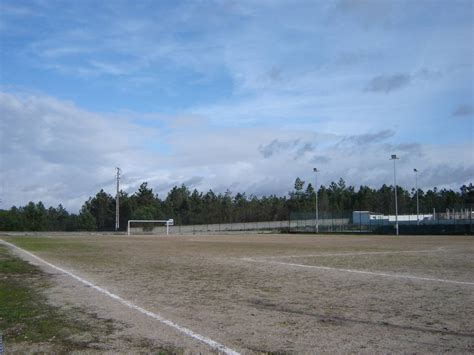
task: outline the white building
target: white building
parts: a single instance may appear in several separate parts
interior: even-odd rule
[[[382,225],[384,224],[395,223],[396,219],[396,215],[387,215],[379,214],[368,211],[353,211],[352,220],[353,224],[368,225],[374,225],[378,224]],[[407,224],[412,223],[417,223],[417,220],[424,221],[433,220],[433,214],[419,214],[418,217],[415,213],[415,215],[398,215],[398,222]]]

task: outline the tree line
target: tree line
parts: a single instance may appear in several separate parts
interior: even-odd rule
[[[120,210],[120,230],[126,230],[128,219],[174,219],[176,224],[182,225],[287,220],[293,212],[302,213],[313,213],[315,209],[315,191],[311,183],[307,183],[298,177],[295,181],[293,188],[286,196],[271,195],[259,197],[242,193],[233,194],[229,191],[218,193],[210,190],[205,193],[190,189],[184,185],[173,187],[163,200],[149,187],[147,182],[143,182],[135,193],[129,194],[123,191],[119,192]],[[12,207],[8,210],[0,210],[0,230],[9,231],[111,231],[115,229],[115,197],[101,189],[95,196],[89,198],[82,206],[78,214],[70,213],[62,206],[46,208],[42,202],[30,202],[24,207]],[[386,214],[394,214],[394,187],[383,184],[378,190],[367,186],[360,186],[358,190],[353,186],[347,186],[343,178],[326,186],[321,186],[317,192],[319,209],[321,218],[330,217],[349,217],[353,210],[366,210]],[[471,183],[460,187],[459,191],[433,188],[426,191],[418,190],[420,213],[441,212],[449,208],[474,208],[474,187]],[[398,185],[397,189],[398,201],[398,213],[403,214],[416,214],[416,189],[406,190]]]

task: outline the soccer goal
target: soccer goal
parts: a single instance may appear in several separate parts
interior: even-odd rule
[[[169,235],[170,230],[170,226],[174,225],[174,219],[169,219],[167,220],[128,220],[127,229],[127,235],[136,234],[164,234]]]

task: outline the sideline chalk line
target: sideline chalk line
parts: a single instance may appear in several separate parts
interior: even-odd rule
[[[353,273],[370,275],[396,278],[415,279],[413,280],[433,281],[447,283],[473,286],[474,282],[458,281],[446,279],[431,278],[409,275],[395,274],[391,274],[387,273],[366,271],[360,270],[339,268],[320,266],[281,262],[277,261],[261,260],[250,258],[240,258],[243,260],[253,262],[266,263],[297,267],[314,269],[334,271]]]
[[[68,271],[48,262],[37,256],[13,244],[0,239],[0,243],[2,243],[20,251],[30,256],[44,264],[71,277],[92,288],[104,294],[130,308],[138,311],[180,332],[194,339],[204,343],[217,350],[225,354],[234,355],[239,355],[239,352],[229,348],[211,339],[201,335],[191,330],[181,326],[167,319],[156,313],[151,312],[124,299],[119,296],[104,289]]]

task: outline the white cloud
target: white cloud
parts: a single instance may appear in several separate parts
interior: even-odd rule
[[[110,119],[101,115],[79,109],[72,104],[59,101],[49,97],[12,95],[3,92],[0,96],[0,104],[2,136],[2,146],[1,159],[2,163],[3,204],[20,204],[30,200],[43,200],[46,204],[62,202],[65,206],[72,207],[68,200],[80,197],[85,198],[97,188],[109,182],[113,175],[109,170],[138,151],[140,141],[151,134],[147,131],[120,119]],[[128,164],[133,167],[133,161]]]
[[[309,130],[288,130],[272,126],[250,127],[220,127],[200,118],[199,125],[187,125],[192,118],[176,118],[150,114],[147,119],[158,124],[159,128],[135,124],[138,113],[105,115],[83,110],[71,104],[48,97],[2,93],[0,99],[2,140],[1,155],[2,206],[21,205],[30,200],[41,201],[48,205],[62,204],[75,212],[85,200],[102,188],[113,193],[115,165],[122,167],[124,188],[133,193],[142,181],[147,181],[162,197],[172,185],[185,182],[200,190],[213,189],[219,191],[231,190],[257,194],[269,193],[286,194],[292,187],[294,179],[298,176],[312,182],[312,165],[317,164],[320,171],[320,182],[326,184],[341,177],[353,185],[367,184],[377,187],[384,183],[392,184],[392,166],[388,156],[393,153],[400,155],[399,168],[399,183],[410,188],[412,184],[412,168],[417,167],[420,171],[420,186],[427,187],[434,185],[457,188],[472,177],[474,163],[469,144],[450,146],[396,143],[391,131],[368,132],[358,135],[344,135],[333,133],[319,133]],[[150,144],[165,145],[166,149],[150,150]],[[273,147],[272,154],[262,154],[266,147]]]

